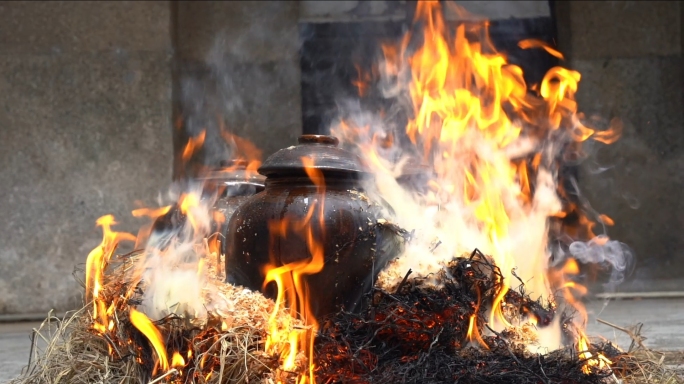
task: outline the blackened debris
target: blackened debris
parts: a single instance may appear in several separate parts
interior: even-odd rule
[[[405,278],[392,293],[377,289],[372,294],[371,306],[365,312],[358,314],[341,312],[324,320],[315,345],[316,375],[320,383],[600,383],[611,371],[584,373],[581,368],[585,363],[571,347],[543,355],[533,354],[527,351],[524,345],[510,341],[505,335],[490,331],[495,336],[483,336],[480,342],[468,338],[469,325],[473,314],[479,330],[484,330],[489,307],[503,287],[503,277],[499,269],[476,249],[470,257],[456,259],[434,276]],[[550,323],[555,315],[552,307],[530,299],[522,289],[506,293],[505,301],[522,315],[537,317],[539,326]]]

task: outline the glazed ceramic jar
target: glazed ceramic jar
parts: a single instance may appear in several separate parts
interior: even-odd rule
[[[319,318],[342,309],[356,311],[362,308],[376,276],[389,260],[397,255],[403,243],[401,238],[383,224],[385,208],[367,197],[361,183],[371,177],[360,159],[352,153],[338,147],[338,140],[333,136],[305,135],[299,138],[299,145],[280,150],[267,159],[257,172],[267,177],[264,191],[247,198],[236,210],[227,226],[225,251],[227,282],[262,291],[269,297],[276,297],[275,284],[264,285],[266,270],[270,267],[309,261],[313,258],[310,245],[311,239],[322,246],[324,264],[321,271],[303,277],[308,288],[311,311]],[[313,170],[307,174],[303,161]],[[302,222],[309,226],[303,231]],[[303,235],[309,229],[310,237]],[[315,205],[314,213],[309,211]]]

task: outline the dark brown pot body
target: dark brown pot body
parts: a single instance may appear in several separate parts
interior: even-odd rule
[[[319,220],[320,211],[316,210],[308,222],[314,239],[323,245],[324,265],[322,271],[304,277],[309,293],[310,307],[317,319],[342,309],[353,311],[361,309],[365,303],[365,294],[371,290],[374,279],[387,262],[399,253],[403,240],[377,220],[382,218],[382,207],[367,198],[359,186],[357,178],[348,173],[328,169],[324,171],[325,189],[323,194],[305,174],[272,175],[267,178],[265,190],[249,198],[237,208],[230,221],[226,235],[226,274],[228,282],[264,292],[268,297],[276,298],[275,284],[264,288],[265,271],[268,265],[279,266],[312,258],[305,236],[291,225],[285,233],[275,234],[269,232],[269,224],[277,222],[288,221],[303,222],[313,203],[320,209],[322,203],[324,221]]]
[[[222,235],[226,233],[229,222],[239,205],[249,199],[249,197],[263,190],[263,186],[247,185],[231,185],[223,192],[219,196],[214,204],[213,208],[223,216],[223,219],[219,222],[213,222],[212,228],[216,229],[214,230]]]

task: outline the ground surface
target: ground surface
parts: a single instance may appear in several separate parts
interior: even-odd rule
[[[684,351],[684,299],[659,299],[625,300],[611,301],[604,309],[604,303],[599,300],[588,304],[589,316],[588,335],[600,335],[611,341],[616,341],[621,348],[628,348],[631,340],[627,335],[620,331],[596,322],[596,317],[622,327],[626,328],[640,322],[644,324],[641,334],[647,338],[643,344],[653,349],[664,351]],[[0,323],[0,383],[5,383],[20,373],[23,366],[27,365],[31,344],[29,336],[32,328],[38,327],[40,323]],[[676,365],[684,364],[684,354],[669,354],[669,364]]]
[[[40,323],[23,322],[21,323],[6,323],[0,324],[0,383],[5,383],[19,374],[23,366],[27,364],[31,345],[30,338],[31,329],[40,325]]]
[[[629,347],[631,340],[629,336],[621,331],[595,321],[598,318],[627,329],[637,323],[643,323],[641,334],[647,338],[643,344],[652,349],[667,351],[684,351],[684,297],[675,299],[651,299],[610,301],[604,309],[604,302],[600,301],[590,302],[588,306],[589,317],[588,334],[593,335],[600,335],[611,341],[616,342],[621,348],[625,349]]]

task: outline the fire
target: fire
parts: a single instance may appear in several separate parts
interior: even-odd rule
[[[202,147],[206,136],[206,131],[203,130],[198,136],[189,138],[189,139],[184,148],[181,157],[183,161],[188,161],[198,149]]]
[[[468,340],[472,343],[476,343],[485,349],[489,349],[487,345],[483,340],[481,336],[478,328],[477,319],[477,315],[479,311],[481,303],[481,296],[479,288],[477,290],[478,296],[476,304],[473,313],[469,319],[469,325],[467,335]]]
[[[185,173],[189,172],[188,176],[195,177],[202,177],[215,172],[231,172],[239,168],[244,161],[246,168],[246,175],[256,174],[256,171],[261,164],[262,151],[249,140],[229,132],[225,124],[224,118],[220,116],[216,116],[216,122],[218,126],[218,133],[223,140],[231,154],[231,159],[237,163],[233,165],[221,165],[219,170],[216,163],[209,166],[203,163],[209,159],[210,163],[214,159],[201,158],[207,154],[200,153],[206,142],[213,140],[210,133],[208,136],[207,130],[203,130],[195,136],[189,137],[182,149],[178,165],[184,167],[191,166],[186,170],[178,170],[183,173],[182,177],[186,177]],[[176,123],[178,129],[182,129],[182,117]]]
[[[246,170],[249,172],[256,172],[260,165],[263,152],[254,145],[251,141],[231,133],[227,130],[222,120],[220,120],[220,125],[221,135],[225,141],[233,146],[234,149],[233,158],[246,162]],[[234,169],[229,167],[225,169],[229,171]]]
[[[148,208],[142,208],[136,209],[132,211],[132,217],[148,217],[152,219],[155,219],[160,216],[164,215],[170,211],[171,205],[166,206],[152,209]]]
[[[193,230],[199,229],[200,224],[197,215],[192,212],[199,207],[200,203],[200,198],[198,194],[194,193],[184,194],[180,197],[180,202],[179,206],[182,213],[187,216]]]
[[[537,39],[526,39],[519,42],[518,46],[523,49],[537,48],[541,48],[543,49],[553,56],[559,59],[563,60],[564,58],[563,54],[558,51],[550,46],[545,42],[541,40]]]
[[[578,207],[560,204],[556,183],[558,143],[572,146],[590,139],[609,144],[619,137],[621,125],[614,120],[608,130],[600,131],[585,125],[574,98],[581,77],[578,72],[559,67],[551,68],[537,87],[527,88],[521,68],[508,63],[505,55],[496,51],[487,34],[487,23],[459,24],[453,33],[448,30],[438,1],[417,1],[416,23],[423,23],[421,47],[414,49],[412,33],[408,33],[398,46],[383,45],[384,60],[379,72],[386,93],[396,95],[404,87],[412,108],[404,132],[410,148],[399,148],[402,142],[393,132],[381,131],[371,122],[342,121],[332,132],[345,141],[358,146],[375,171],[378,191],[396,209],[399,225],[422,230],[397,265],[403,277],[407,262],[413,270],[423,272],[475,248],[483,249],[502,272],[503,286],[492,303],[482,303],[478,294],[466,336],[469,342],[487,349],[478,315],[481,306],[491,307],[488,327],[510,327],[513,320],[504,313],[505,301],[516,268],[538,297],[550,296],[555,289],[561,292],[566,303],[578,310],[576,349],[586,362],[583,371],[608,368],[611,363],[604,355],[591,353],[588,339],[581,330],[586,322],[586,312],[580,300],[587,288],[575,281],[581,270],[572,257],[559,267],[549,269],[546,242],[550,217],[564,217]],[[209,354],[204,354],[194,366],[193,351],[166,346],[163,331],[154,324],[164,316],[180,314],[194,320],[207,313],[199,292],[207,288],[204,277],[221,250],[217,235],[209,233],[213,223],[222,223],[226,218],[208,208],[210,204],[198,190],[178,195],[175,204],[156,209],[140,208],[132,216],[157,218],[176,209],[184,216],[182,227],[173,233],[171,244],[162,248],[153,242],[147,244],[139,237],[136,245],[143,245],[145,257],[133,273],[130,295],[142,284],[146,290],[142,302],[129,309],[129,322],[146,337],[156,354],[156,366],[168,374],[175,369],[180,376],[191,365],[206,382],[214,372],[204,370]],[[271,254],[271,264],[264,269],[264,288],[271,283],[277,287],[277,297],[267,325],[266,352],[281,359],[281,371],[299,374],[298,383],[314,383],[313,342],[320,325],[311,311],[306,277],[324,270],[325,187],[324,176],[307,157],[300,159],[318,194],[302,219],[285,218],[269,223],[271,239],[297,235],[306,241],[308,254],[305,259],[283,265]],[[90,253],[86,265],[87,296],[93,303],[93,329],[102,335],[115,329],[112,314],[118,306],[127,306],[129,297],[108,301],[102,299],[104,272],[119,241],[136,240],[133,235],[111,231],[115,218],[105,215],[97,221],[104,231],[102,243]],[[229,133],[221,126],[221,135],[235,150],[236,163],[223,169],[231,172],[244,164],[248,175],[260,166],[261,151],[249,141]],[[409,160],[429,165],[425,191],[412,194],[394,187]],[[189,139],[181,154],[186,162],[202,147],[207,136],[205,131]],[[592,220],[580,214],[580,227],[567,233],[577,238],[594,238]],[[524,40],[519,45],[522,49],[540,48],[562,60],[561,53],[539,40]],[[357,68],[359,77],[354,83],[362,97],[369,93],[371,76]],[[614,220],[603,214],[595,219],[605,225],[612,225]],[[229,320],[220,319],[220,331],[230,330]],[[596,237],[593,244],[604,245],[608,239]],[[429,243],[434,259],[424,257]],[[537,325],[534,317],[525,320]],[[294,324],[298,318],[305,327]]]
[[[232,309],[231,299],[221,293],[225,287],[219,234],[215,231],[226,219],[222,213],[213,209],[216,194],[213,188],[191,180],[181,191],[169,190],[172,204],[156,208],[142,207],[141,202],[132,213],[133,217],[151,219],[154,223],[142,226],[137,236],[111,230],[116,223],[111,215],[101,217],[97,222],[104,232],[102,243],[89,254],[86,264],[86,286],[87,300],[93,303],[92,328],[95,333],[104,337],[113,358],[125,358],[127,350],[139,364],[154,363],[153,376],[162,371],[154,383],[167,377],[174,382],[181,376],[186,380],[209,379],[217,365],[213,352],[193,349],[190,339],[179,339],[176,331],[182,321],[181,329],[191,324],[198,339],[206,338],[210,345],[218,340],[217,330],[212,325],[217,317],[220,331],[226,331],[234,320],[227,315]],[[250,141],[228,134],[226,138],[235,151],[237,162],[227,166],[221,171],[244,171],[246,179],[252,176],[260,164],[261,153]],[[135,241],[135,252],[120,256],[112,271],[119,279],[113,279],[105,273],[118,244],[123,241]],[[206,138],[206,131],[189,139],[182,152],[182,161],[188,161],[201,150]],[[149,343],[153,355],[145,356],[150,350],[137,345],[136,329]],[[200,174],[209,170],[199,167]],[[273,348],[282,348],[277,342]]]
[[[172,357],[171,367],[174,368],[181,369],[186,365],[185,360],[179,352],[174,352],[174,353]]]
[[[589,344],[586,335],[580,331],[580,336],[577,348],[579,352],[579,357],[584,360],[586,360],[586,364],[582,366],[582,369],[585,374],[591,373],[591,367],[594,367],[600,370],[603,370],[609,367],[613,362],[600,353],[599,352],[595,358],[589,350]]]
[[[168,359],[165,346],[160,332],[157,328],[146,315],[132,308],[130,310],[130,320],[133,325],[147,338],[157,354],[159,366],[163,371],[167,371],[169,367]]]
[[[359,96],[363,97],[367,94],[368,90],[368,84],[371,79],[370,74],[366,73],[362,71],[359,65],[355,65],[355,70],[356,68],[358,78],[352,81],[352,85],[353,85],[357,88]]]
[[[398,277],[409,268],[427,274],[439,265],[476,247],[490,255],[503,273],[504,283],[491,307],[489,322],[494,329],[512,325],[503,313],[507,291],[517,279],[511,274],[515,267],[529,290],[538,297],[549,297],[557,287],[565,292],[571,290],[578,296],[587,290],[574,282],[547,276],[549,253],[545,239],[548,239],[549,217],[563,217],[577,208],[569,204],[564,207],[558,196],[560,187],[555,181],[559,166],[555,157],[565,145],[579,150],[579,144],[590,139],[609,145],[620,137],[620,121],[612,120],[608,130],[598,130],[584,125],[584,116],[578,112],[575,98],[581,76],[578,72],[561,67],[550,68],[538,86],[527,87],[520,67],[508,63],[505,54],[497,52],[488,35],[488,22],[460,22],[450,31],[442,15],[440,1],[418,1],[414,24],[423,26],[417,40],[412,32],[407,33],[399,44],[382,45],[383,59],[377,81],[386,97],[402,99],[405,96],[411,101],[405,133],[411,145],[400,146],[390,130],[377,121],[354,112],[333,128],[333,133],[349,145],[356,146],[375,170],[377,191],[397,210],[399,224],[425,232],[423,245],[412,245],[396,264]],[[424,193],[403,192],[393,179],[402,172],[407,159],[430,166],[432,172]],[[581,215],[575,239],[588,240],[594,237],[591,227],[594,222]],[[562,54],[540,40],[525,40],[518,45],[523,49],[540,48],[562,60]],[[425,247],[438,237],[442,246],[434,252],[434,260],[424,260]],[[471,320],[467,338],[482,345],[474,316]],[[354,84],[360,89],[368,89],[368,85],[355,84],[369,77],[360,75],[358,81]],[[609,226],[613,222],[606,215],[596,219]],[[565,295],[568,302],[577,303],[577,300]]]
[[[588,319],[587,310],[580,300],[581,297],[587,294],[587,288],[571,280],[580,274],[580,267],[574,259],[569,259],[567,263],[557,270],[552,270],[549,275],[555,286],[559,286],[566,303],[576,310],[577,314],[573,320],[573,325],[577,333],[577,350],[581,359],[586,360],[586,364],[581,367],[584,373],[589,374],[592,367],[601,370],[609,367],[613,363],[606,357],[600,353],[595,356],[589,351],[589,341],[583,329]]]
[[[96,223],[103,228],[103,239],[101,244],[89,253],[86,263],[86,296],[87,300],[92,300],[93,304],[93,328],[103,334],[108,328],[111,330],[112,324],[109,319],[110,313],[113,309],[110,304],[101,299],[101,290],[103,286],[104,272],[117,246],[120,241],[135,241],[135,236],[127,233],[111,231],[111,227],[116,224],[113,215],[106,215],[99,218]]]
[[[152,225],[153,221],[162,216],[167,214],[173,206],[170,205],[157,208],[151,208],[143,207],[133,210],[131,213],[133,217],[140,218],[146,217],[152,220],[149,225],[143,226],[139,229],[135,244],[135,249],[138,249],[144,246],[144,245],[148,240],[152,230]]]
[[[310,258],[280,266],[273,255],[271,255],[272,264],[265,268],[265,277],[264,286],[273,281],[277,287],[276,304],[269,320],[269,332],[266,344],[266,351],[281,356],[283,360],[282,367],[284,371],[295,371],[297,356],[303,351],[309,358],[308,372],[299,378],[300,383],[314,383],[313,341],[319,326],[309,306],[308,287],[302,277],[320,272],[324,266],[324,248],[319,236],[325,237],[324,197],[325,187],[323,175],[320,170],[316,169],[311,159],[304,157],[302,161],[307,175],[317,189],[318,200],[311,202],[306,215],[301,221],[288,218],[270,223],[270,237],[284,237],[293,232],[306,240]],[[283,324],[278,314],[282,309],[288,307],[292,318],[301,318],[308,329],[293,329],[291,324]]]

